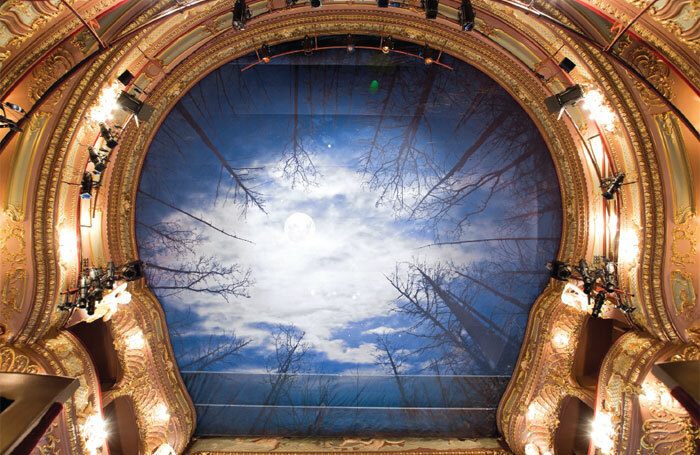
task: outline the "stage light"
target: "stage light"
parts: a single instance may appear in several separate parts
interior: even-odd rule
[[[583,91],[580,85],[578,84],[568,88],[561,92],[550,97],[544,99],[544,102],[550,114],[560,113],[565,107],[573,105],[583,98]]]
[[[149,120],[154,110],[154,108],[149,105],[142,102],[137,97],[126,92],[122,91],[117,100],[117,104],[126,112],[136,115],[137,119],[144,122]]]
[[[314,44],[313,40],[308,34],[304,36],[302,44],[305,56],[306,55],[311,55],[313,52],[314,48]]]
[[[377,0],[377,6],[381,8],[385,8],[389,6],[389,0]]]
[[[569,73],[575,68],[576,64],[568,58],[564,57],[566,58],[562,59],[558,66],[563,69],[566,73]]]
[[[118,135],[114,131],[114,130],[105,124],[106,123],[99,123],[100,133],[101,137],[105,140],[105,145],[109,148],[115,148],[118,144]]]
[[[354,39],[349,33],[345,38],[345,42],[347,50],[348,54],[349,53],[353,52],[355,48]]]
[[[422,52],[422,56],[424,59],[425,64],[428,65],[432,64],[437,58],[437,54],[438,54],[437,50],[432,48],[427,44],[423,48]]]
[[[383,53],[387,54],[388,53],[392,50],[394,49],[395,44],[391,36],[387,36],[387,37],[382,39],[382,44],[381,48]]]
[[[571,276],[571,270],[570,265],[564,262],[560,261],[553,261],[546,264],[546,268],[550,270],[550,277],[560,281],[566,282]]]
[[[619,190],[623,183],[625,177],[625,173],[616,173],[613,177],[601,179],[600,183],[601,189],[603,189],[602,195],[605,199],[610,200],[614,198],[614,196]]]
[[[107,166],[108,161],[109,151],[105,149],[100,148],[98,152],[92,146],[88,147],[89,157],[94,166],[95,173],[99,174],[105,170]]]
[[[133,81],[134,77],[134,75],[128,70],[126,70],[118,76],[117,79],[122,85],[127,86]]]
[[[267,44],[263,44],[259,50],[259,54],[260,60],[261,60],[265,63],[269,63],[271,59],[271,50],[269,45]]]
[[[322,0],[310,0],[310,4],[311,8],[320,8],[322,4],[321,1]]]
[[[84,199],[89,199],[92,195],[92,190],[94,186],[96,186],[91,173],[89,172],[84,172],[83,175],[80,186],[80,197]]]
[[[121,266],[118,272],[117,278],[122,279],[126,281],[134,281],[144,277],[144,265],[142,261],[132,261]]]
[[[470,0],[463,0],[461,4],[458,16],[461,28],[464,31],[470,31],[474,29],[475,13],[473,7]]]
[[[425,15],[426,19],[436,19],[438,11],[439,0],[421,0],[422,6],[425,11]]]
[[[233,9],[232,26],[234,29],[240,31],[245,30],[245,25],[246,21],[250,16],[250,12],[244,0],[235,0]]]

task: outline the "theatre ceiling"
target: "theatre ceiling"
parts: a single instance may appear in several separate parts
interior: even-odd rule
[[[81,384],[34,453],[192,453],[422,450],[539,455],[581,451],[580,428],[593,419],[608,430],[595,436],[599,453],[693,453],[697,429],[650,372],[654,363],[700,358],[698,211],[700,152],[700,8],[696,1],[472,1],[474,19],[464,18],[464,2],[441,0],[433,20],[420,2],[322,1],[322,5],[275,0],[246,3],[242,18],[231,0],[7,1],[0,5],[0,97],[4,111],[0,132],[0,371],[78,376]],[[576,289],[550,275],[546,262],[594,262],[613,261],[621,305],[605,304],[598,319]],[[93,313],[72,307],[73,291],[88,268],[106,268],[111,261],[129,281]],[[553,113],[545,101],[578,85],[589,98]],[[625,183],[606,198],[601,183],[622,175]],[[91,432],[96,420],[107,422],[107,435]],[[128,267],[142,260],[145,272]]]

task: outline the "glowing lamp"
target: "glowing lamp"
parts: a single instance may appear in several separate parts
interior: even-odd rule
[[[171,445],[167,443],[164,443],[156,449],[153,453],[152,455],[176,455],[175,451]]]
[[[137,329],[125,339],[125,343],[128,350],[136,350],[144,348],[146,341],[141,330]]]
[[[158,403],[152,410],[152,415],[155,420],[159,422],[166,422],[170,419],[170,415],[168,409],[166,405],[162,403]]]
[[[81,428],[81,433],[84,439],[87,450],[90,454],[97,454],[97,452],[104,444],[107,434],[104,421],[99,413],[97,413],[88,417]]]
[[[587,311],[588,307],[588,298],[586,294],[579,288],[567,282],[561,296],[562,303],[581,311]]]
[[[610,414],[604,411],[599,411],[596,415],[592,424],[591,439],[593,445],[599,448],[603,454],[609,454],[613,452],[614,446],[615,429]]]
[[[583,96],[583,107],[589,114],[589,118],[605,128],[607,131],[614,131],[614,122],[616,119],[615,113],[605,103],[605,99],[602,93],[597,90],[588,90]]]
[[[636,264],[639,253],[639,240],[636,232],[634,229],[627,228],[621,229],[618,241],[618,261],[625,264]]]
[[[164,443],[158,447],[153,453],[152,455],[176,455],[175,451],[171,445],[167,443]]]
[[[552,345],[557,349],[564,349],[569,346],[570,338],[569,333],[564,330],[560,329],[556,329],[552,338]]]
[[[59,252],[62,263],[68,263],[77,259],[78,254],[77,243],[78,241],[75,229],[65,228],[60,231],[59,238]]]
[[[525,454],[528,455],[540,455],[540,452],[538,446],[533,443],[529,443],[525,445]]]
[[[89,118],[96,122],[106,122],[112,119],[114,110],[118,108],[117,100],[121,92],[121,83],[118,81],[114,81],[110,86],[106,87],[101,91],[97,101],[97,104],[90,109],[88,113]]]

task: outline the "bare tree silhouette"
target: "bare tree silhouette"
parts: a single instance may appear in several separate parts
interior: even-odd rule
[[[374,356],[377,364],[394,377],[400,394],[403,405],[407,406],[409,402],[407,393],[401,375],[405,373],[405,364],[407,357],[407,352],[398,348],[388,334],[386,333],[377,336],[375,343],[377,350]]]
[[[270,410],[265,408],[278,402],[279,398],[286,393],[295,379],[295,374],[300,372],[303,367],[303,360],[312,346],[304,341],[305,333],[292,325],[277,325],[272,332],[274,347],[274,353],[267,361],[268,380],[271,388],[262,403],[262,407],[250,428],[250,433],[255,435],[257,431],[264,431],[270,416]]]
[[[212,257],[200,256],[182,262],[177,268],[162,266],[155,263],[145,261],[147,273],[147,281],[150,288],[160,297],[174,296],[186,292],[216,295],[221,297],[228,302],[232,297],[249,297],[248,289],[253,283],[250,269],[243,269],[238,265],[224,265]]]
[[[168,317],[168,330],[174,351],[179,354],[178,359],[178,365],[181,371],[203,371],[222,366],[235,367],[236,359],[242,349],[248,345],[252,340],[248,338],[237,337],[235,331],[225,332],[215,335],[210,335],[204,340],[189,336],[197,333],[192,312],[189,308],[186,312],[177,313]]]

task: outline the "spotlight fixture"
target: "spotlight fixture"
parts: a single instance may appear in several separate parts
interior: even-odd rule
[[[129,282],[134,281],[140,279],[144,277],[144,262],[136,260],[125,264],[120,267],[116,279],[121,279]]]
[[[119,137],[112,128],[109,127],[103,122],[99,123],[100,133],[101,137],[103,138],[107,147],[111,149],[117,146]]]
[[[394,49],[395,44],[391,36],[387,36],[387,37],[382,39],[381,45],[381,49],[384,54],[388,54],[390,51]]]
[[[122,91],[117,100],[117,104],[125,111],[135,115],[139,121],[148,121],[153,113],[154,109],[153,107],[141,101],[135,96],[123,91]]]
[[[323,5],[322,4],[321,0],[310,0],[310,4],[311,8],[319,8]]]
[[[425,15],[426,19],[436,19],[438,11],[438,7],[439,1],[437,0],[421,0],[422,6],[425,11]]]
[[[101,147],[98,152],[94,147],[90,146],[88,147],[89,157],[90,161],[93,163],[95,172],[96,174],[100,174],[102,172],[106,169],[109,155],[109,151]]]
[[[4,102],[1,104],[5,107],[7,107],[12,110],[21,114],[26,114],[26,112],[23,108],[16,104],[8,102]]]
[[[561,281],[567,281],[571,276],[571,270],[569,264],[559,261],[553,261],[546,264],[547,269],[549,269],[551,278]]]
[[[17,132],[22,132],[22,129],[18,126],[16,122],[10,119],[3,115],[0,115],[0,128],[7,128],[12,131]]]
[[[573,61],[568,58],[564,57],[566,58],[562,59],[558,66],[562,69],[567,73],[569,73],[574,69],[576,65]]]
[[[462,0],[458,15],[461,28],[464,31],[469,31],[473,30],[475,23],[475,13],[472,5],[470,0]]]
[[[126,70],[118,76],[117,79],[122,85],[127,86],[133,81],[134,77],[134,75],[128,70]]]
[[[596,318],[600,317],[604,304],[609,302],[606,295],[614,296],[613,307],[625,313],[635,312],[636,308],[628,305],[622,301],[623,297],[634,295],[617,288],[617,264],[604,257],[596,256],[590,266],[584,258],[580,260],[577,266],[571,266],[565,262],[555,261],[547,264],[551,277],[561,281],[567,281],[571,278],[578,280],[582,283],[582,290],[578,291],[587,296],[588,306],[591,306],[591,298],[593,298],[593,304],[591,315]],[[582,303],[582,310],[587,306]]]
[[[583,91],[580,85],[577,84],[559,93],[544,99],[544,102],[550,114],[559,113],[566,107],[573,105],[583,97]]]
[[[245,24],[247,20],[251,17],[251,13],[244,0],[235,0],[233,9],[232,26],[235,30],[240,31],[245,30]]]
[[[308,34],[304,36],[302,44],[305,56],[306,55],[311,55],[313,52],[314,48],[314,44],[313,40]]]
[[[422,52],[422,56],[424,59],[425,64],[428,65],[432,64],[433,62],[437,60],[438,54],[437,50],[432,48],[427,44],[423,48]]]
[[[604,199],[610,200],[614,198],[614,196],[619,190],[623,183],[625,177],[625,173],[616,173],[613,177],[609,178],[605,178],[601,179],[600,184],[601,189],[603,190],[602,195]]]
[[[92,197],[92,190],[99,185],[99,182],[94,182],[92,174],[89,172],[84,172],[83,175],[80,186],[80,197],[83,199],[88,199]]]
[[[87,309],[88,315],[93,315],[95,311],[95,307],[98,302],[102,300],[105,290],[112,290],[116,281],[134,281],[144,277],[143,270],[144,264],[140,261],[135,261],[127,263],[119,267],[115,267],[113,262],[109,262],[105,268],[97,267],[88,267],[88,259],[83,259],[81,272],[78,282],[77,287],[61,293],[66,295],[66,300],[58,308],[62,310],[69,310],[75,308]]]
[[[7,128],[15,132],[23,132],[16,122],[16,121],[10,119],[7,115],[5,111],[5,107],[20,113],[25,113],[23,109],[17,105],[11,103],[5,102],[0,105],[0,128]]]
[[[354,51],[355,49],[354,39],[351,34],[348,34],[345,38],[345,45],[346,43],[347,52],[350,53]]]
[[[387,8],[389,5],[389,0],[377,0],[377,6],[381,8]]]
[[[271,50],[269,45],[265,43],[261,47],[258,52],[260,60],[264,62],[265,63],[269,63],[271,59]]]

